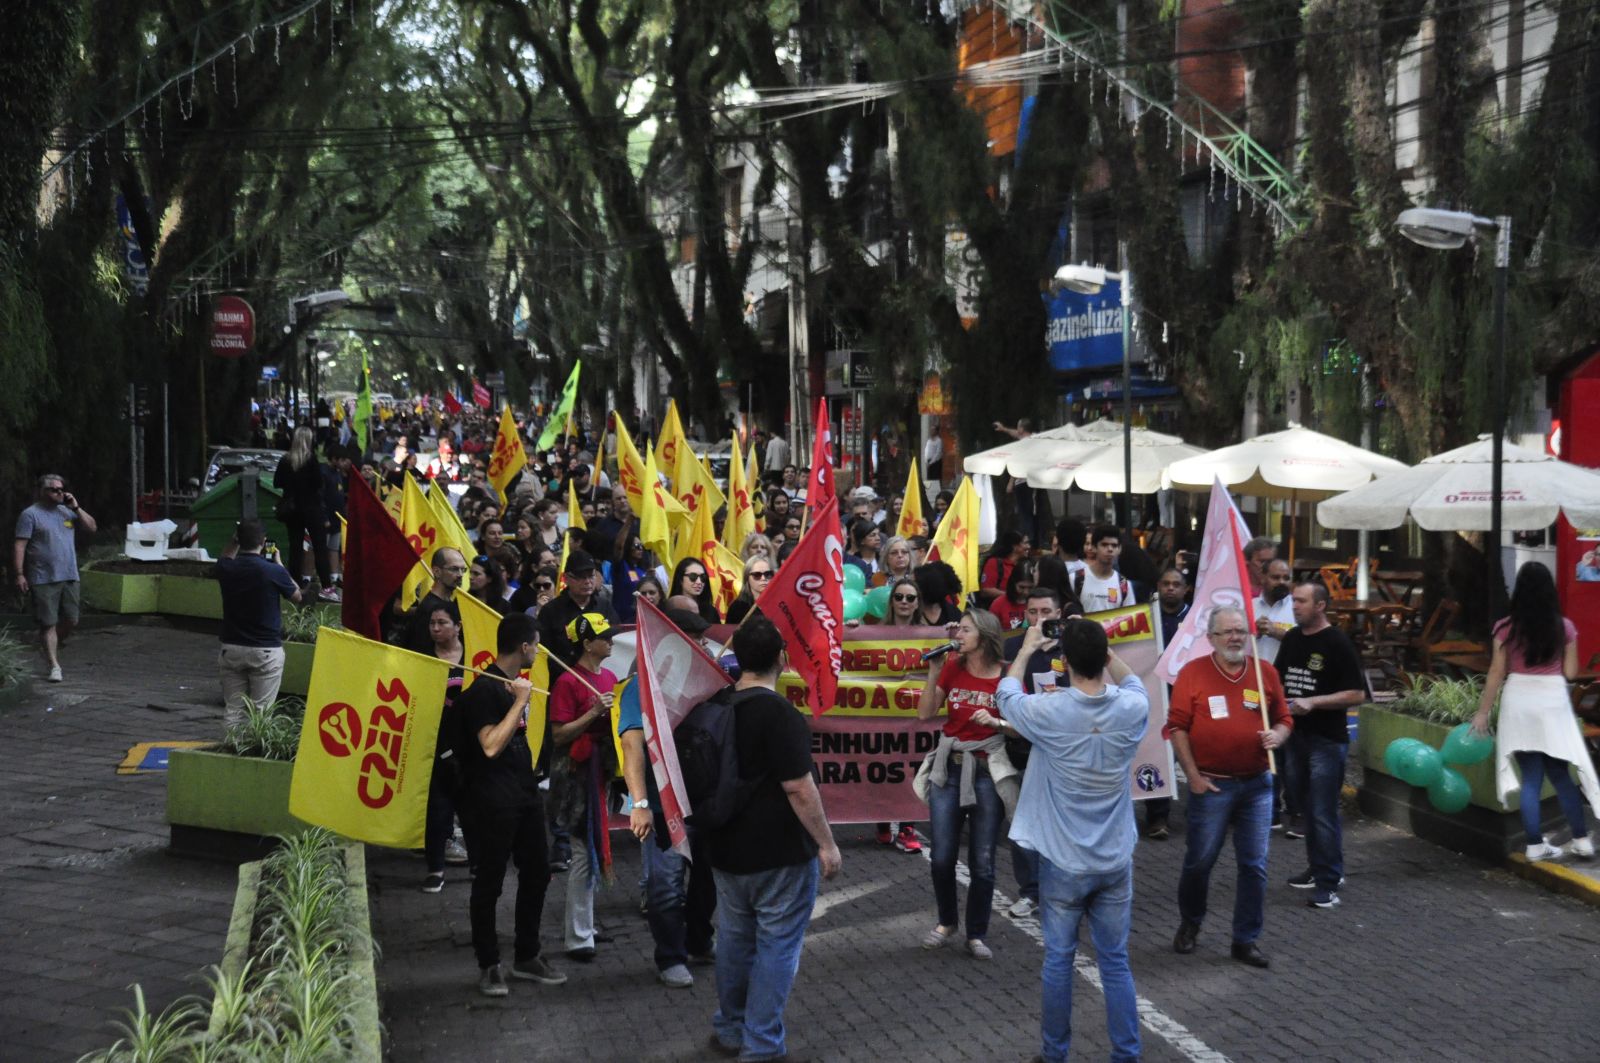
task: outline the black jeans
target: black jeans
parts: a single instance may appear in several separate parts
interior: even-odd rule
[[[445,848],[452,834],[455,821],[459,819],[462,828],[463,840],[469,854],[469,863],[475,865],[475,841],[465,802],[454,777],[455,766],[445,760],[435,759],[430,783],[425,823],[424,855],[428,872],[442,873],[445,867]]]
[[[327,534],[322,511],[320,505],[309,513],[297,511],[295,515],[283,522],[288,536],[288,570],[298,584],[302,579],[304,554],[304,537],[310,537],[314,562],[320,585],[324,589],[332,586],[330,559],[327,544]]]
[[[532,802],[522,807],[475,809],[472,816],[476,846],[477,872],[471,888],[470,913],[472,944],[480,969],[499,963],[500,955],[496,924],[496,909],[508,863],[515,863],[518,874],[515,920],[514,960],[522,964],[540,955],[539,924],[551,875],[546,842],[543,799],[536,796]]]

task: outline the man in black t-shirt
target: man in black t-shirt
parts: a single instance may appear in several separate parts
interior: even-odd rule
[[[223,616],[218,665],[225,704],[225,723],[230,727],[245,718],[244,698],[264,707],[277,699],[285,660],[282,639],[280,597],[299,605],[302,596],[295,581],[281,564],[263,557],[264,530],[260,520],[240,521],[234,538],[212,572],[220,584]]]
[[[840,869],[841,858],[827,822],[813,773],[810,730],[804,717],[776,692],[776,681],[785,666],[784,641],[772,623],[757,612],[734,633],[731,645],[742,672],[735,691],[752,691],[740,699],[734,711],[734,733],[741,780],[758,780],[744,808],[726,824],[707,833],[707,849],[715,880],[720,919],[716,965],[719,1006],[713,1017],[712,1049],[751,1060],[786,1057],[783,1012],[798,969],[803,940],[817,892],[818,874],[829,879]]]
[[[1358,652],[1346,634],[1327,620],[1328,591],[1321,583],[1305,582],[1292,588],[1294,627],[1284,636],[1275,661],[1296,726],[1285,748],[1285,773],[1300,808],[1305,811],[1308,870],[1288,880],[1292,887],[1314,890],[1309,906],[1327,909],[1341,903],[1337,891],[1343,883],[1340,801],[1348,749],[1347,709],[1366,700],[1366,682]]]
[[[580,549],[574,549],[569,552],[565,569],[565,586],[559,594],[539,610],[538,621],[539,637],[547,652],[568,666],[576,665],[582,649],[565,631],[568,626],[585,612],[598,612],[615,626],[619,621],[612,611],[597,600],[597,591],[600,585],[598,567],[592,555]]]
[[[510,976],[556,986],[566,981],[566,975],[553,968],[540,954],[539,923],[550,877],[543,802],[526,730],[531,683],[519,674],[532,666],[538,643],[534,620],[525,614],[515,612],[501,619],[497,634],[497,660],[458,697],[451,708],[463,732],[457,742],[475,829],[478,867],[471,887],[470,916],[472,943],[480,970],[479,989],[485,996],[502,997],[508,995],[497,938],[496,909],[508,862],[515,862],[519,878],[515,908],[515,944]]]

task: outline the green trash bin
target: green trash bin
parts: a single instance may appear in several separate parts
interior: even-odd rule
[[[287,530],[275,516],[277,505],[283,494],[273,484],[270,476],[263,476],[252,469],[226,477],[193,503],[190,512],[198,527],[198,545],[215,557],[219,557],[233,539],[236,525],[250,515],[263,522],[267,538],[275,542],[287,557],[288,551]]]

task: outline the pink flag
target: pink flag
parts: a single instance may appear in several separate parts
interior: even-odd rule
[[[1240,608],[1245,612],[1248,630],[1254,631],[1252,596],[1241,544],[1248,539],[1249,531],[1222,482],[1218,478],[1213,485],[1206,517],[1192,607],[1157,664],[1156,673],[1167,684],[1174,683],[1179,672],[1189,661],[1212,652],[1207,636],[1211,614],[1219,607]]]
[[[684,788],[672,732],[690,710],[730,683],[729,677],[696,641],[685,635],[645,597],[637,599],[637,660],[644,735],[672,847],[687,858],[689,853],[684,821],[691,811]]]

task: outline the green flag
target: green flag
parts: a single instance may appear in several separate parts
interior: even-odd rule
[[[352,426],[354,434],[363,454],[368,450],[369,424],[372,413],[372,402],[370,384],[370,373],[368,368],[366,351],[362,351],[362,372],[360,389],[356,401]]]
[[[546,451],[553,445],[560,434],[568,418],[573,415],[582,360],[578,360],[575,364],[563,388],[560,400],[551,413],[535,445],[535,450]]]

